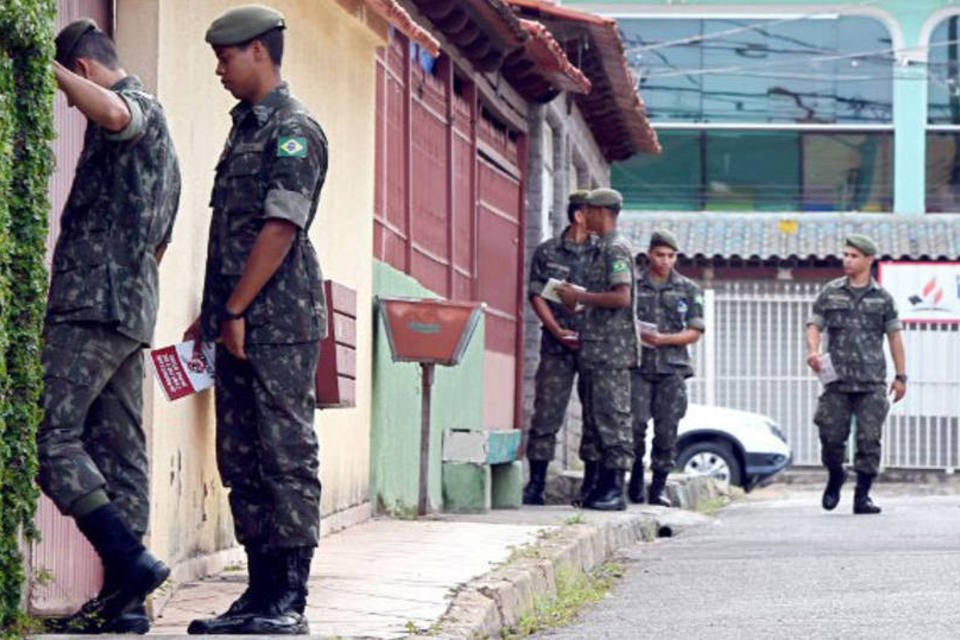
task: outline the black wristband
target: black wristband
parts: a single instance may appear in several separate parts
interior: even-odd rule
[[[907,375],[905,374],[896,374],[894,379],[902,383],[907,383],[908,379]]]
[[[223,318],[226,320],[233,321],[240,320],[244,318],[244,312],[236,313],[232,312],[224,305],[223,312]]]

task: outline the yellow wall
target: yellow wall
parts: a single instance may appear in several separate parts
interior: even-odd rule
[[[370,441],[372,236],[374,177],[375,49],[383,43],[384,25],[371,17],[366,24],[355,2],[306,2],[291,0],[270,3],[285,14],[288,24],[283,72],[295,96],[305,103],[326,131],[330,145],[330,166],[318,214],[311,231],[326,276],[358,291],[357,408],[316,412],[321,454],[322,510],[328,527],[334,513],[364,514],[369,500],[369,445]],[[154,344],[174,343],[199,310],[210,211],[207,205],[216,161],[229,129],[228,111],[235,103],[214,75],[215,57],[202,38],[209,23],[226,8],[244,2],[168,0],[118,0],[116,37],[128,71],[142,76],[164,105],[180,159],[183,189],[174,237],[161,268],[161,311]],[[214,417],[211,393],[169,404],[148,378],[145,411],[152,449],[152,521],[150,545],[159,555],[175,563],[227,547],[233,542],[226,498],[217,475],[214,453]]]

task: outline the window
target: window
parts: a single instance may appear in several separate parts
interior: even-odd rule
[[[928,60],[928,128],[926,138],[926,212],[960,212],[960,14],[945,18],[931,33]]]
[[[888,211],[892,209],[892,74],[894,60],[889,32],[880,21],[864,16],[826,15],[801,18],[622,18],[618,21],[630,64],[640,81],[639,88],[665,151],[659,157],[637,157],[613,167],[613,184],[624,193],[628,208],[687,211]]]
[[[661,156],[639,156],[613,167],[612,182],[622,189],[627,209],[685,211],[887,211],[892,210],[892,132],[840,132],[724,130],[667,130],[659,132],[664,151]]]

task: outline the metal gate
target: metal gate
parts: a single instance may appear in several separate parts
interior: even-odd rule
[[[772,282],[733,282],[705,291],[707,332],[694,350],[697,374],[690,382],[691,401],[763,413],[775,418],[787,435],[797,465],[819,465],[819,439],[812,419],[821,386],[806,364],[805,325],[821,283]],[[907,396],[893,408],[883,430],[883,467],[946,469],[951,472],[959,463],[957,398],[960,394],[960,334],[956,325],[907,324],[903,332],[910,381]],[[893,369],[889,350],[884,346],[891,378]]]
[[[763,413],[775,419],[782,428],[793,451],[793,465],[820,466],[820,448],[817,430],[811,421],[822,386],[806,364],[805,329],[810,310],[822,283],[800,283],[787,281],[718,283],[705,291],[705,319],[708,330],[692,350],[696,376],[687,381],[691,402]],[[909,381],[907,396],[893,407],[885,423],[882,442],[882,467],[894,468],[941,469],[951,473],[960,463],[960,329],[957,325],[906,324],[903,333]],[[577,467],[577,449],[580,437],[580,409],[575,398],[558,444],[558,458],[566,468]],[[892,378],[893,367],[887,346],[888,376]]]

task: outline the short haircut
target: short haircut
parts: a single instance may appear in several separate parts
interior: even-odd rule
[[[567,213],[568,221],[572,224],[574,221],[574,217],[576,212],[584,208],[586,205],[582,203],[569,203],[567,207]]]
[[[72,69],[79,58],[84,58],[93,60],[112,70],[120,69],[120,60],[114,42],[105,33],[98,31],[89,31],[79,39],[69,57],[64,63],[65,68]]]
[[[257,36],[246,42],[235,46],[245,49],[255,40],[259,40],[266,49],[271,60],[276,67],[281,67],[284,50],[284,44],[283,27],[278,27],[269,30]]]

